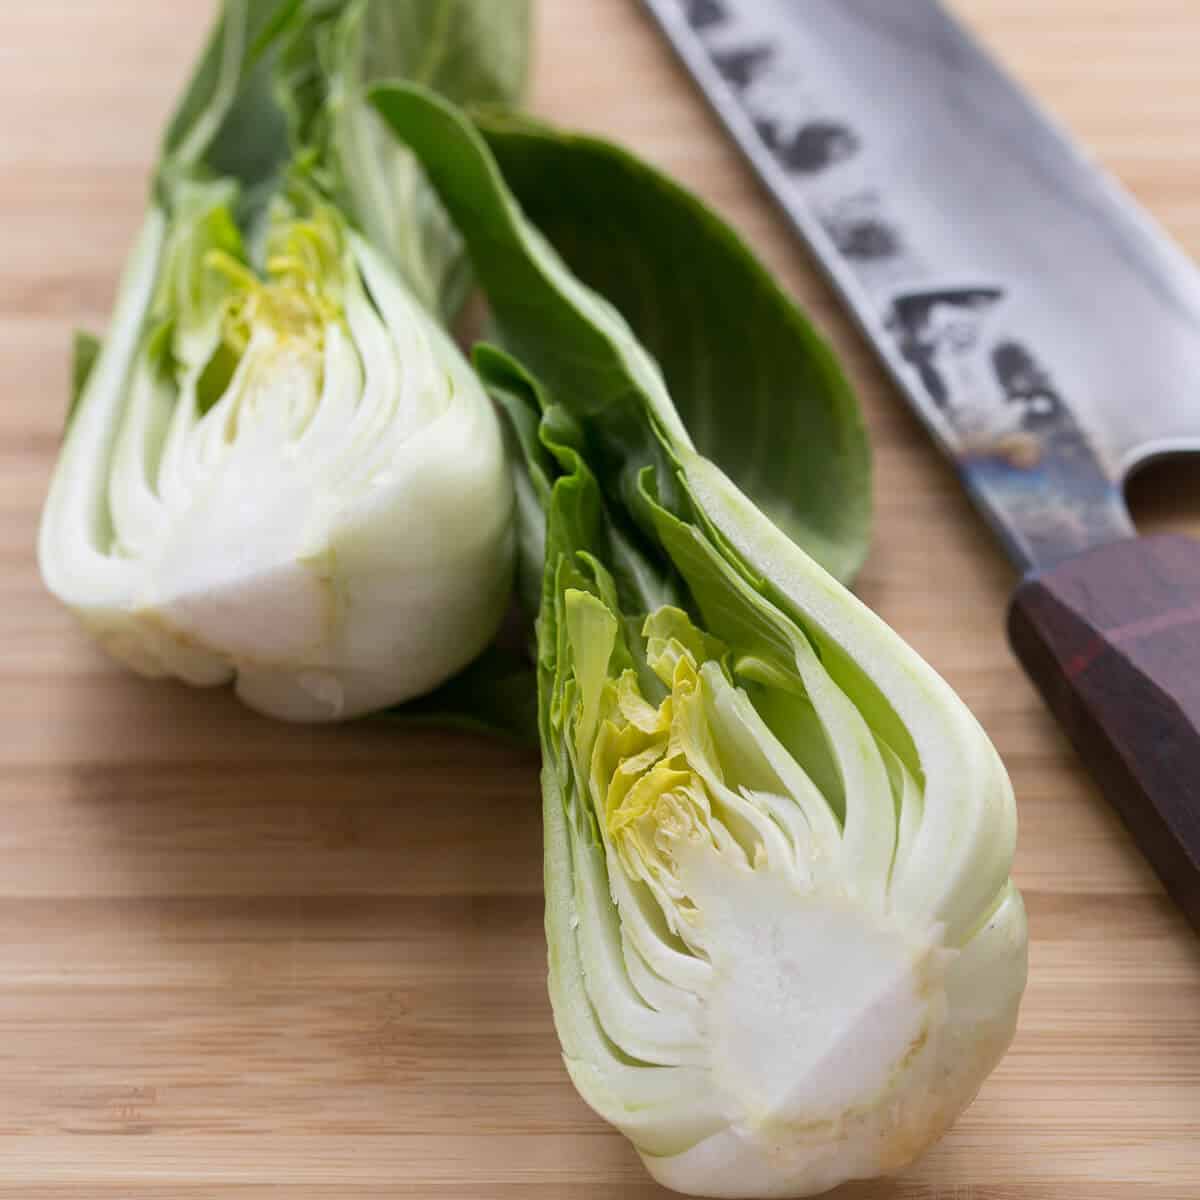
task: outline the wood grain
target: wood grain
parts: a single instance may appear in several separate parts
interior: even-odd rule
[[[208,17],[208,5],[161,0],[45,0],[0,5],[0,687],[0,1199],[31,1200],[396,1200],[644,1200],[665,1194],[646,1181],[632,1152],[578,1102],[559,1063],[544,990],[536,765],[532,758],[470,739],[357,728],[299,732],[243,714],[228,696],[131,681],[101,659],[41,591],[31,553],[36,521],[62,422],[70,328],[101,325],[140,208],[158,129]],[[1091,784],[1008,652],[1002,618],[1014,578],[958,489],[632,0],[542,0],[535,106],[560,121],[616,135],[696,189],[734,221],[837,342],[861,389],[877,451],[878,540],[860,590],[963,694],[992,734],[1012,772],[1023,818],[1016,872],[1031,911],[1032,978],[1015,1047],[954,1133],[900,1181],[848,1189],[852,1200],[1186,1200],[1200,1195],[1200,946]],[[960,10],[1191,252],[1200,257],[1200,9],[1189,0],[960,0]],[[1200,529],[1198,472],[1178,469],[1163,485],[1142,484],[1138,501],[1157,525]]]

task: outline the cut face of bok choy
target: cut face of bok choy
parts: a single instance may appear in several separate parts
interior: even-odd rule
[[[184,184],[171,218],[153,213],[135,253],[109,341],[90,375],[71,426],[45,514],[39,551],[45,580],[113,655],[147,676],[171,675],[199,685],[233,680],[246,703],[273,716],[308,721],[351,716],[426,692],[472,660],[491,639],[506,608],[511,572],[511,484],[495,412],[467,362],[386,261],[329,206],[302,192],[275,199],[266,222],[263,271],[251,265],[232,215],[235,196],[230,184]]]
[[[529,545],[544,544],[538,655],[550,989],[566,1066],[588,1104],[629,1136],[656,1179],[688,1194],[739,1197],[802,1196],[903,1167],[937,1138],[971,1099],[1010,1043],[1026,975],[1026,925],[1021,899],[1009,879],[1017,822],[1009,779],[987,736],[949,686],[882,622],[765,517],[718,468],[695,451],[656,367],[615,310],[575,280],[513,201],[483,139],[455,111],[428,93],[410,87],[378,89],[373,100],[392,127],[416,152],[459,228],[492,307],[499,346],[477,350],[476,365],[515,421],[527,458],[524,512],[545,517]],[[510,135],[488,126],[493,145]]]
[[[558,490],[594,489],[582,467],[559,483],[550,516],[555,608],[543,618],[547,929],[551,947],[551,992],[568,1071],[590,1105],[629,1135],[659,1182],[691,1194],[738,1197],[807,1195],[905,1166],[944,1131],[973,1096],[1010,1042],[1025,978],[1026,931],[1021,899],[1007,878],[1016,826],[1008,780],[991,746],[958,699],[900,640],[752,512],[715,468],[686,463],[696,515],[684,522],[649,497],[646,502],[696,618],[673,606],[652,607],[602,565],[622,560],[560,510]],[[771,566],[757,587],[742,573]],[[720,530],[735,544],[723,553]]]
[[[295,60],[310,42],[323,48],[309,56],[337,76],[339,114],[374,116],[344,77],[362,45],[330,34],[389,13],[398,21],[412,6],[337,0],[311,5],[285,0],[228,0],[168,131],[147,217],[131,257],[105,344],[80,343],[76,404],[43,517],[38,553],[45,582],[114,656],[147,676],[173,676],[201,686],[233,681],[246,704],[276,717],[307,721],[347,718],[428,693],[471,662],[491,641],[509,604],[514,557],[512,473],[495,410],[472,370],[433,315],[441,292],[431,284],[425,306],[413,294],[413,265],[446,232],[423,207],[396,205],[392,227],[412,234],[406,245],[372,242],[332,199],[327,180],[340,177],[329,146],[305,148],[291,85],[308,88],[307,122],[315,127],[326,103],[318,67],[303,72]],[[403,48],[380,36],[371,45],[379,70],[392,54],[418,55],[415,25]],[[456,56],[465,72],[482,44]],[[284,46],[290,49],[288,72],[278,63]]]

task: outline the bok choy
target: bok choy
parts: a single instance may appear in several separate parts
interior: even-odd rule
[[[234,680],[242,700],[265,713],[298,721],[346,718],[427,693],[473,660],[491,641],[509,604],[513,556],[511,468],[493,405],[439,320],[453,313],[464,291],[461,244],[411,155],[384,135],[361,90],[374,77],[409,74],[444,87],[458,99],[514,99],[524,77],[528,0],[229,0],[166,136],[148,214],[131,257],[105,344],[79,343],[76,404],[42,521],[38,556],[46,583],[113,655],[141,673],[208,685]]]
[[[525,576],[539,587],[538,658],[550,992],[566,1065],[586,1102],[630,1137],[656,1179],[681,1191],[708,1196],[800,1196],[903,1167],[948,1128],[1001,1057],[1012,1036],[1026,972],[1026,926],[1021,900],[1009,878],[1017,824],[1009,779],[985,733],[945,682],[694,447],[660,370],[617,310],[578,280],[513,199],[486,141],[455,109],[418,87],[384,87],[372,98],[398,137],[415,150],[461,233],[492,308],[496,345],[478,349],[475,363],[519,431],[526,458],[523,547],[542,570]],[[532,157],[566,178],[581,148],[529,124],[493,120],[482,126],[502,163]]]

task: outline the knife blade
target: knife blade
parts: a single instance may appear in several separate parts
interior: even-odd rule
[[[721,119],[823,268],[907,400],[959,471],[964,487],[1024,576],[1009,610],[1013,647],[1176,900],[1200,929],[1200,544],[1186,538],[1138,538],[1123,498],[1123,481],[1135,467],[1158,455],[1200,449],[1200,272],[1128,195],[1087,157],[936,0],[643,0]]]

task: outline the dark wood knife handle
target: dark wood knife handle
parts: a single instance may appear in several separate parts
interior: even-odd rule
[[[1171,895],[1196,928],[1200,931],[1200,542],[1178,535],[1134,538],[1104,546],[1027,577],[1016,590],[1009,613],[1009,635],[1016,654]]]

